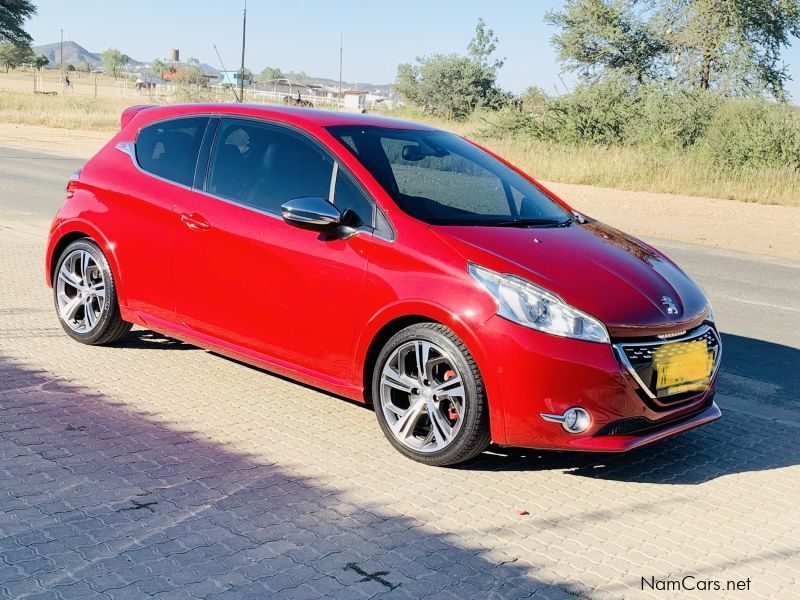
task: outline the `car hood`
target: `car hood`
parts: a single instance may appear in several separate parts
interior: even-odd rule
[[[702,322],[708,310],[708,301],[695,282],[676,265],[661,253],[643,242],[599,222],[591,221],[566,227],[530,228],[456,226],[432,226],[433,231],[469,261],[496,271],[514,274],[556,293],[567,302],[603,321],[613,337],[658,335],[690,328]]]

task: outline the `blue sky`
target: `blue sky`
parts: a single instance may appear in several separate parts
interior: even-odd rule
[[[554,31],[543,22],[545,11],[564,5],[558,0],[425,0],[401,0],[397,2],[338,0],[250,0],[248,7],[248,41],[246,65],[257,73],[266,66],[276,66],[285,71],[306,71],[309,75],[338,78],[339,33],[344,35],[344,79],[351,82],[388,83],[394,80],[397,63],[413,61],[416,56],[437,52],[464,52],[477,20],[481,16],[500,38],[497,55],[507,59],[498,79],[502,87],[518,92],[535,83],[550,92],[564,89],[559,78],[560,67],[549,41]],[[61,27],[66,37],[97,53],[113,45],[141,62],[166,56],[170,48],[180,48],[182,58],[194,57],[219,68],[212,44],[216,44],[228,69],[238,68],[241,36],[241,1],[185,0],[71,0],[34,0],[39,12],[26,26],[38,45],[58,41]],[[800,101],[800,40],[783,57],[795,79],[788,87],[795,102]],[[574,78],[564,75],[568,85]]]

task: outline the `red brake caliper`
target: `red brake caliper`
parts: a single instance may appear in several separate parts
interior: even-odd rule
[[[458,412],[456,411],[454,403],[451,400],[448,409],[448,417],[451,422],[455,423],[458,419]],[[455,371],[451,369],[446,371],[444,375],[444,381],[447,381],[451,379],[456,375]]]

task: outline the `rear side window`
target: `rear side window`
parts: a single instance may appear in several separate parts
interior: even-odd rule
[[[143,128],[139,133],[136,140],[136,156],[139,166],[146,172],[183,185],[192,186],[198,155],[206,127],[209,121],[209,117],[187,117],[155,123]]]

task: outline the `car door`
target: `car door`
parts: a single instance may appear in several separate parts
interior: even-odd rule
[[[155,122],[144,127],[138,132],[134,144],[125,144],[118,148],[129,155],[134,164],[126,167],[135,171],[135,176],[110,170],[104,176],[108,178],[108,189],[117,190],[113,210],[108,216],[117,258],[123,272],[127,297],[127,306],[146,320],[175,321],[174,299],[170,265],[171,244],[175,227],[173,208],[176,202],[190,195],[201,145],[209,120],[207,116],[194,115]]]
[[[290,128],[253,120],[228,118],[221,121],[211,153],[205,189],[175,207],[176,217],[182,224],[176,237],[173,264],[178,316],[186,326],[202,334],[269,356],[283,362],[342,379],[349,377],[351,352],[366,272],[373,207],[365,197],[354,196],[354,185],[345,174],[338,175],[338,165],[318,143]],[[308,196],[328,197],[335,190],[360,213],[362,233],[342,239],[294,227],[281,220],[280,205],[294,198]]]

